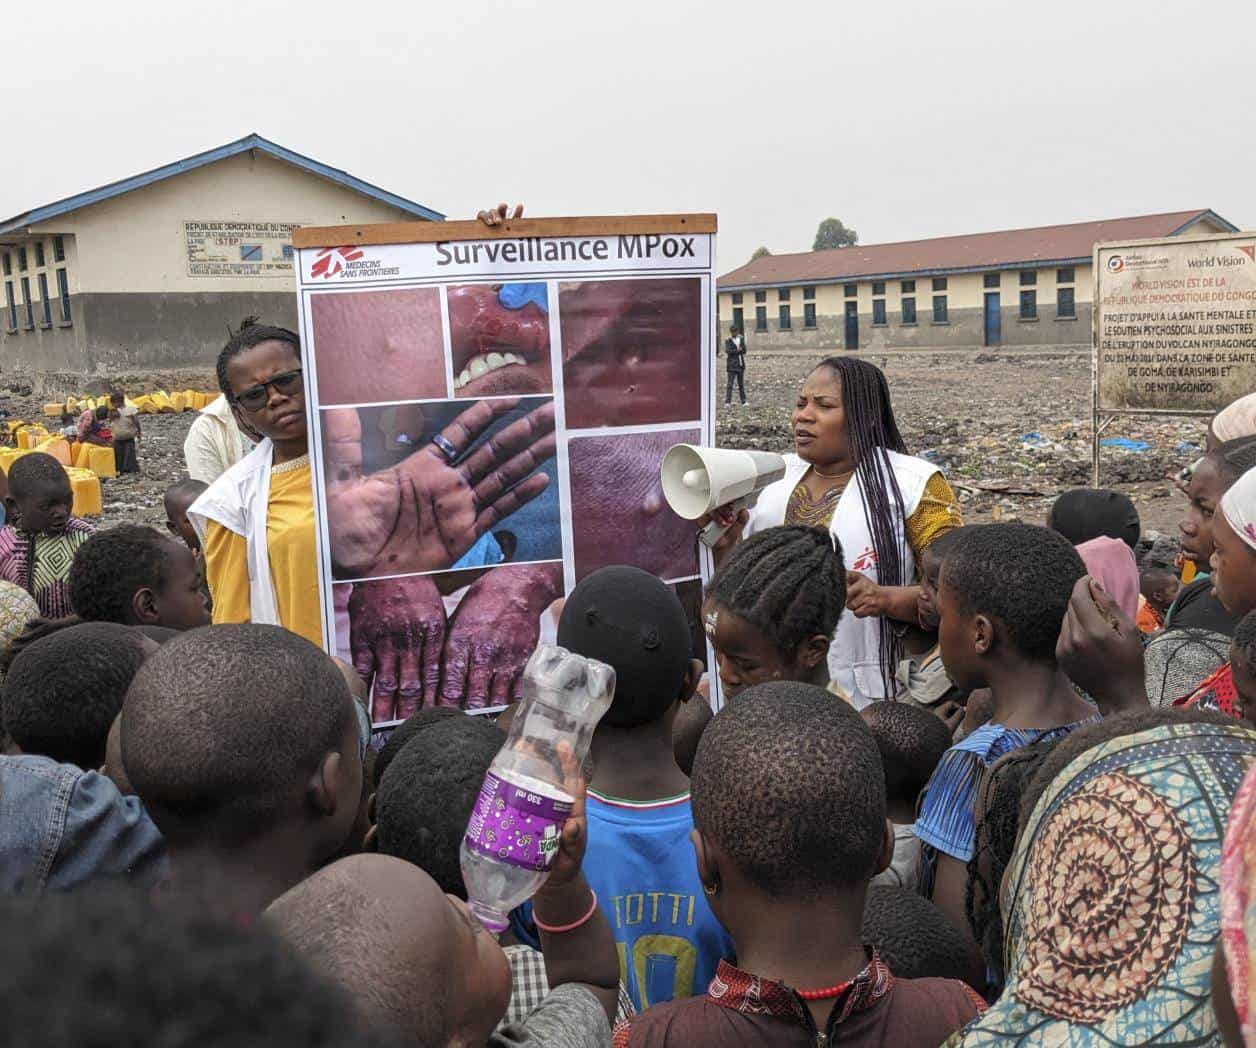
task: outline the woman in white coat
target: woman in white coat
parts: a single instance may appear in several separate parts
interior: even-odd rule
[[[847,573],[847,610],[838,624],[829,652],[830,677],[836,689],[859,708],[872,701],[896,695],[895,674],[907,628],[917,622],[916,566],[920,553],[941,535],[962,523],[956,496],[935,464],[908,455],[893,414],[886,377],[876,366],[851,356],[824,359],[805,379],[790,421],[797,454],[786,455],[787,475],[764,490],[753,509],[741,513],[714,551],[718,564],[742,537],[775,525],[802,524],[826,528],[841,546]]]

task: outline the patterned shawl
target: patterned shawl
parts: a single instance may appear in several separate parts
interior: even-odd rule
[[[947,1043],[967,1047],[992,1045],[1219,1045],[1210,995],[1210,970],[1220,928],[1222,843],[1230,801],[1256,757],[1256,733],[1238,726],[1172,724],[1109,740],[1092,748],[1068,764],[1041,795],[1025,827],[1005,883],[1007,982],[1004,992],[988,1012]]]
[[[1222,906],[1221,926],[1228,982],[1246,1044],[1256,1044],[1256,888],[1256,767],[1245,778],[1232,807],[1224,845],[1221,876]]]

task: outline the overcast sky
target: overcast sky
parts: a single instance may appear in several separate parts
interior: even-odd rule
[[[633,3],[365,0],[216,3],[64,0],[55,4],[24,4],[4,17],[5,148],[0,152],[0,217],[233,140],[252,131],[458,218],[500,198],[523,199],[531,215],[718,211],[720,271],[740,265],[760,243],[777,253],[809,249],[819,219],[837,215],[867,243],[1209,206],[1245,229],[1256,225],[1256,81],[1251,59],[1256,3],[1246,0],[1193,4],[934,2],[637,0]]]

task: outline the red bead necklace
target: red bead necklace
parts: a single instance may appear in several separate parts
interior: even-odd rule
[[[848,982],[824,988],[807,990],[803,989],[795,991],[801,999],[808,1001],[813,1001],[829,999],[837,997],[849,986]]]

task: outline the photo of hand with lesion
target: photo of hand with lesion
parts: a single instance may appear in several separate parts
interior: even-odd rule
[[[324,409],[321,413],[327,516],[334,579],[361,579],[497,565],[507,562],[554,560],[562,557],[559,497],[555,461],[556,445],[554,404],[551,398],[503,398],[477,401],[449,401],[381,407]]]
[[[444,706],[472,710],[508,705],[522,698],[523,668],[540,641],[547,614],[554,619],[549,630],[556,629],[556,603],[563,593],[563,568],[557,561],[336,585],[338,651],[371,686],[373,724],[403,719],[424,706]]]

